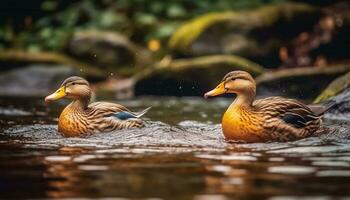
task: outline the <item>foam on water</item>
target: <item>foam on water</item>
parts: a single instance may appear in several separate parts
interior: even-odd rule
[[[311,137],[296,141],[283,143],[264,143],[242,144],[235,144],[227,143],[222,134],[220,124],[211,125],[194,121],[183,121],[174,126],[161,122],[149,121],[143,129],[136,129],[120,130],[107,133],[97,134],[81,137],[65,138],[58,133],[56,125],[22,125],[14,126],[4,131],[0,135],[15,143],[23,144],[28,148],[45,148],[52,149],[62,147],[79,147],[111,152],[124,150],[130,153],[133,151],[140,151],[133,153],[160,152],[183,152],[200,149],[212,152],[233,149],[249,149],[249,151],[262,151],[273,154],[303,154],[341,152],[350,152],[349,138],[350,130],[349,125],[345,124],[341,124],[329,126],[330,131],[326,134],[315,137]],[[129,149],[124,149],[131,146],[133,150]],[[236,155],[228,155],[232,157]]]
[[[182,147],[205,148],[224,148],[228,145],[223,138],[219,125],[212,125],[206,128],[206,125],[189,121],[181,123],[179,126],[171,126],[161,122],[148,122],[145,128],[137,129],[120,130],[101,134],[97,134],[81,137],[66,138],[60,135],[57,130],[57,126],[53,125],[41,125],[15,126],[4,131],[1,135],[6,136],[14,142],[29,145],[36,145],[48,147],[56,147],[63,146],[76,147],[97,148],[95,149],[118,147],[122,146],[137,147]],[[191,123],[193,126],[189,127]]]

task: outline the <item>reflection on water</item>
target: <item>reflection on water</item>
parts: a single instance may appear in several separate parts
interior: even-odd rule
[[[268,169],[268,172],[272,173],[276,173],[294,175],[304,175],[314,173],[316,169],[314,167],[302,166],[273,166]]]
[[[134,111],[149,106],[153,106],[152,110],[147,116],[147,126],[142,129],[123,130],[77,138],[63,138],[58,132],[55,124],[62,104],[49,108],[41,104],[41,100],[36,101],[30,106],[23,102],[15,103],[11,101],[1,102],[0,110],[12,106],[4,112],[0,112],[1,129],[0,133],[0,198],[56,198],[101,197],[175,199],[194,199],[198,200],[217,199],[260,199],[285,200],[302,198],[307,199],[329,199],[350,196],[350,178],[350,129],[348,123],[332,121],[326,123],[330,133],[293,142],[280,143],[231,144],[224,141],[219,124],[221,114],[229,103],[229,100],[221,99],[208,102],[192,98],[183,99],[171,98],[164,99],[146,98],[146,99],[122,102]]]

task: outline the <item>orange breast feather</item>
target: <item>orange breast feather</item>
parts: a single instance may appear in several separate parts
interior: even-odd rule
[[[61,114],[59,118],[58,129],[58,131],[68,137],[77,136],[86,132],[87,130],[81,125],[77,119],[73,117],[74,113],[70,107],[66,107]]]
[[[258,135],[262,132],[261,120],[259,116],[252,113],[248,111],[243,108],[235,107],[230,106],[230,107],[225,113],[222,120],[222,127],[225,138],[229,140],[243,140],[249,142],[258,142],[263,139]]]

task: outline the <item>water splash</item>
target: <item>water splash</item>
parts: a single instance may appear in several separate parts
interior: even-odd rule
[[[25,144],[28,146],[35,145],[45,146],[49,148],[62,146],[77,147],[95,148],[99,149],[125,146],[132,147],[179,147],[202,148],[212,148],[221,149],[227,147],[228,144],[225,142],[218,125],[208,126],[198,123],[187,121],[182,123],[178,126],[171,126],[161,122],[147,122],[146,127],[139,129],[120,130],[107,133],[96,134],[83,137],[67,138],[60,135],[57,130],[57,126],[53,125],[33,125],[25,126],[21,125],[15,126],[4,131],[1,135],[6,137],[14,142]]]
[[[15,143],[23,144],[27,147],[58,148],[63,146],[68,147],[76,147],[97,149],[113,149],[123,147],[127,147],[149,149],[162,149],[162,151],[192,151],[205,149],[210,152],[221,151],[241,151],[245,149],[256,152],[263,151],[270,154],[302,154],[325,153],[346,151],[350,151],[350,147],[348,144],[350,141],[350,130],[349,125],[345,124],[333,125],[328,125],[330,131],[326,134],[315,137],[311,137],[296,141],[283,143],[277,142],[267,143],[235,144],[227,143],[224,138],[219,123],[214,125],[192,121],[183,121],[174,126],[158,121],[149,121],[143,129],[135,129],[121,130],[105,133],[90,135],[84,137],[66,138],[59,134],[55,125],[22,125],[14,126],[6,130],[1,134],[0,140],[9,140]]]

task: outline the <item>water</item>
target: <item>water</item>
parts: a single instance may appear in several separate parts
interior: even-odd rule
[[[223,138],[219,124],[221,115],[230,103],[230,99],[219,99],[207,101],[197,98],[154,98],[150,97],[137,100],[125,101],[121,103],[136,111],[149,106],[154,106],[146,116],[147,124],[146,128],[119,131],[76,138],[64,138],[56,131],[57,117],[65,102],[46,106],[41,99],[32,99],[28,105],[28,99],[0,99],[0,199],[17,198],[105,198],[116,197],[122,199],[144,198],[149,199],[194,199],[198,200],[217,199],[256,199],[285,200],[301,198],[308,199],[345,199],[350,196],[350,124],[346,121],[326,120],[326,125],[330,130],[328,134],[287,143],[267,143],[239,144],[227,143]]]

